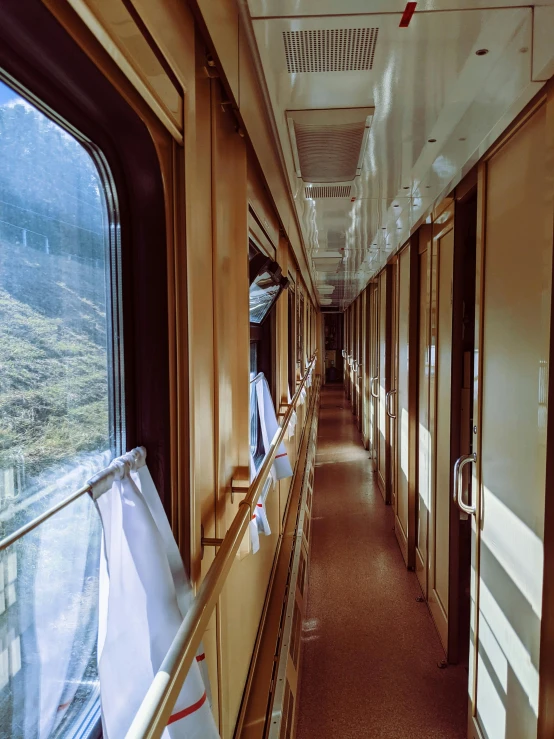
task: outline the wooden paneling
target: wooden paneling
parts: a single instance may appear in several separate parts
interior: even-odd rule
[[[217,53],[219,61],[225,72],[227,82],[236,100],[239,96],[239,16],[236,4],[227,2],[214,2],[214,0],[195,0]]]
[[[142,32],[140,17],[121,0],[69,0],[70,4],[134,86],[174,137],[181,142],[183,130],[183,91],[176,82],[171,71]]]

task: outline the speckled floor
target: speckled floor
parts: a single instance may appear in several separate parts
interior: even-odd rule
[[[393,530],[392,509],[385,505],[373,479],[368,453],[363,447],[348,403],[341,388],[333,387],[322,392],[316,467],[307,617],[303,626],[303,662],[299,700],[297,739],[461,739],[466,737],[467,677],[463,667],[438,668],[437,663],[445,657],[426,604],[415,601],[420,592],[416,575],[406,570]]]

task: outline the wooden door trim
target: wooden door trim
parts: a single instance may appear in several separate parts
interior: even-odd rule
[[[418,339],[419,315],[419,232],[411,238],[410,268],[408,351],[408,420],[409,424],[408,435],[409,458],[408,471],[408,524],[407,565],[408,569],[415,570],[416,562],[417,492],[418,470],[418,448],[417,444],[418,432],[419,346]]]
[[[385,385],[385,498],[385,502],[390,505],[392,501],[392,468],[391,425],[386,406],[386,394],[391,388],[392,356],[392,299],[393,277],[392,262],[384,267],[385,287],[385,365],[384,371]]]
[[[537,733],[537,739],[548,739],[554,735],[554,560],[554,497],[547,494],[545,502],[543,599],[542,606],[539,687],[539,703]],[[554,487],[554,434],[548,432],[554,427],[554,403],[550,399],[554,399],[554,296],[551,300],[548,394],[549,401],[547,413],[546,466],[546,478],[545,483],[546,491],[552,491]],[[547,89],[546,106],[546,127],[548,172],[554,172],[554,87],[550,84]],[[549,181],[550,188],[549,197],[554,210],[554,190],[552,176]],[[551,223],[552,239],[554,244],[554,223]],[[554,287],[554,258],[552,284]]]
[[[417,311],[417,343],[418,349],[417,366],[417,391],[416,411],[417,415],[415,449],[416,459],[416,527],[419,532],[419,521],[417,515],[417,505],[419,493],[419,455],[420,451],[419,430],[419,412],[421,399],[419,395],[419,351],[422,339],[420,328],[422,321],[420,306],[421,256],[426,253],[425,290],[426,296],[425,353],[430,364],[430,351],[429,347],[431,327],[430,323],[431,319],[432,237],[432,225],[424,224],[418,230],[418,272],[419,276],[417,287],[418,300]],[[428,586],[429,576],[428,566],[429,554],[429,510],[427,510],[427,518],[425,530],[425,561],[420,555],[420,548],[416,547],[416,574],[425,597],[427,600],[429,590]],[[432,439],[431,429],[432,425],[430,372],[426,380],[426,392],[428,446]],[[428,473],[426,497],[428,506],[431,490],[431,471],[429,466]],[[427,453],[427,462],[429,460],[430,449]]]

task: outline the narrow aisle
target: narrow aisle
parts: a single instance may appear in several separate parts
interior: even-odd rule
[[[415,601],[420,592],[415,574],[407,571],[394,535],[392,509],[385,505],[373,477],[368,452],[364,449],[342,387],[322,390],[315,478],[307,617],[303,627],[304,656],[299,699],[298,739],[456,739],[466,737],[466,671],[459,667],[437,668],[444,655],[426,604]]]

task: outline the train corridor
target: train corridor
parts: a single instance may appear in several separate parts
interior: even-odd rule
[[[385,505],[374,478],[368,452],[364,449],[342,386],[322,389],[314,491],[312,541],[307,615],[303,628],[303,665],[299,698],[298,739],[368,739],[453,739],[466,737],[467,715],[467,674],[464,668],[452,666],[442,670],[438,666],[445,656],[426,604],[416,600],[421,593],[415,574],[406,570],[394,533],[391,507]]]

